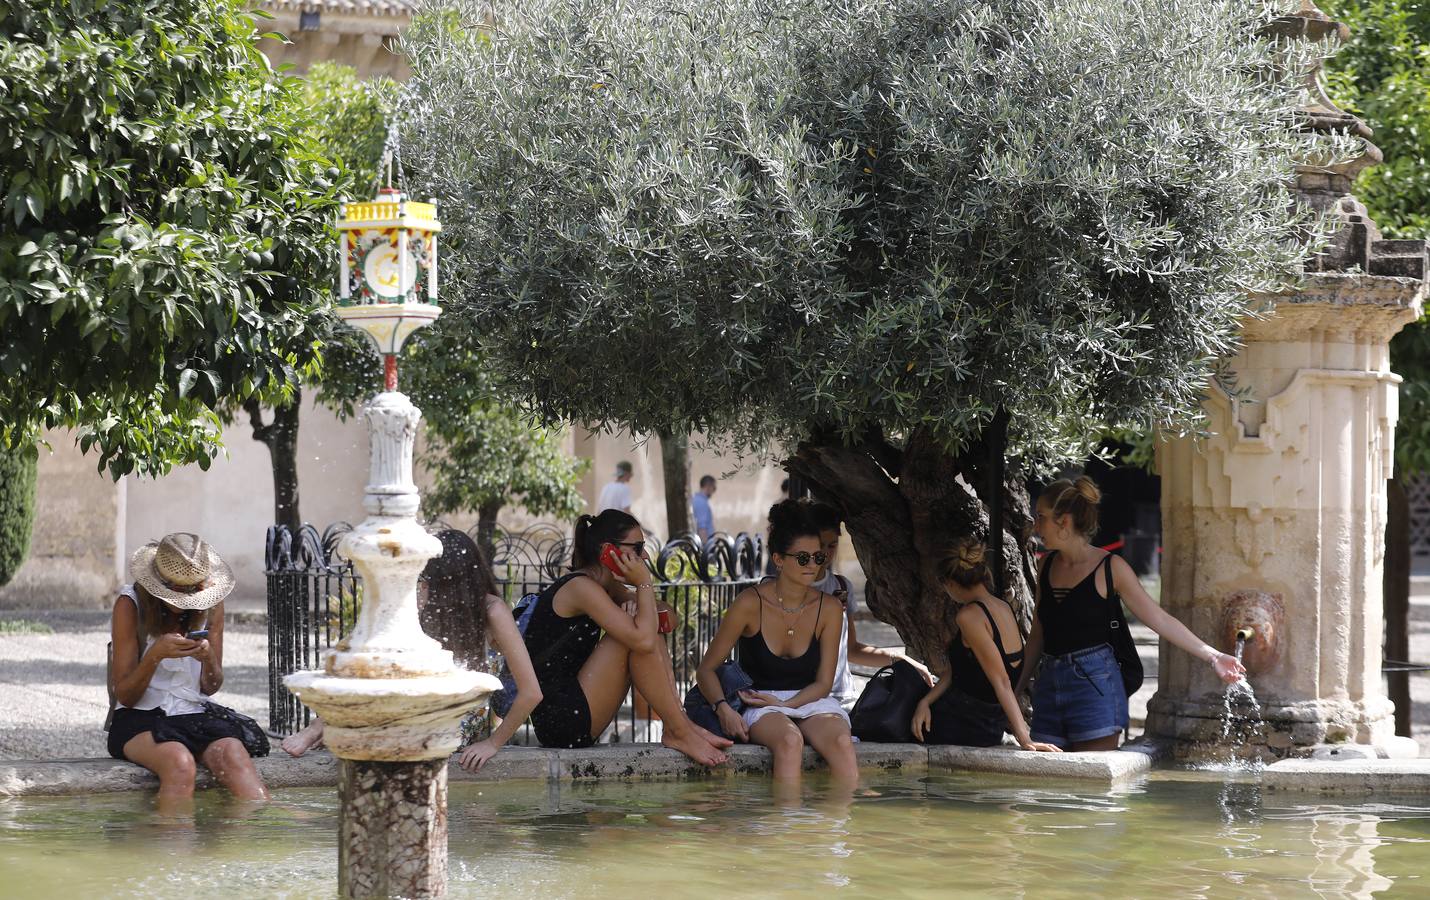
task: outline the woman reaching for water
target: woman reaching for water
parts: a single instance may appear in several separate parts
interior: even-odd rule
[[[494,575],[474,541],[466,533],[450,528],[437,534],[444,552],[428,561],[418,585],[419,614],[423,630],[454,654],[455,661],[469,669],[482,670],[486,667],[487,637],[491,637],[506,660],[518,689],[511,708],[487,739],[472,741],[459,752],[459,765],[475,772],[500,751],[543,699],[531,660],[509,607],[497,593]],[[307,727],[285,739],[280,746],[294,758],[321,744],[324,726],[318,717]]]
[[[830,694],[838,660],[843,611],[838,600],[810,586],[828,560],[820,542],[820,530],[797,501],[786,500],[771,507],[769,541],[778,577],[743,591],[729,609],[696,671],[700,690],[712,702],[724,732],[771,749],[775,780],[787,783],[799,780],[806,740],[827,761],[835,780],[847,784],[857,783],[858,773],[848,715]],[[738,645],[740,665],[753,682],[752,689],[741,693],[746,712],[736,714],[724,697],[716,669]]]
[[[985,545],[967,537],[948,550],[938,563],[939,576],[950,598],[960,607],[956,619],[958,633],[947,648],[948,672],[918,704],[911,723],[914,737],[921,741],[972,746],[992,746],[1000,743],[1005,730],[1013,735],[1023,750],[1059,752],[1059,746],[1032,740],[1013,691],[1023,666],[1024,648],[1012,607],[991,592],[991,574],[985,561]]]
[[[1034,530],[1048,551],[1040,566],[1035,621],[1025,647],[1025,663],[1018,690],[1022,691],[1035,669],[1032,738],[1076,751],[1116,750],[1120,734],[1129,723],[1128,702],[1111,641],[1109,601],[1123,600],[1134,615],[1163,638],[1211,665],[1221,680],[1231,684],[1246,674],[1241,662],[1205,643],[1149,597],[1128,562],[1089,543],[1097,529],[1099,490],[1085,475],[1075,481],[1061,480],[1046,487],[1037,500]]]

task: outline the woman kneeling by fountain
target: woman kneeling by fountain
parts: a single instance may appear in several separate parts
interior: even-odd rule
[[[914,737],[920,741],[971,746],[992,746],[1000,743],[1005,730],[1014,736],[1022,750],[1060,752],[1059,746],[1032,740],[1012,687],[1022,671],[1024,649],[1016,618],[1008,603],[991,592],[991,574],[985,560],[985,545],[967,537],[946,551],[937,568],[946,593],[960,607],[955,620],[959,631],[947,648],[947,671],[937,685],[918,703],[911,724]]]
[[[637,520],[621,510],[607,509],[598,516],[581,515],[575,526],[571,572],[541,590],[525,634],[526,649],[533,661],[544,699],[530,716],[539,743],[546,747],[576,748],[590,746],[614,719],[630,687],[634,684],[663,722],[662,743],[705,765],[722,764],[731,742],[712,734],[689,721],[678,696],[670,656],[658,623],[659,617],[651,571],[646,564],[645,536]]]
[[[1085,475],[1075,481],[1061,480],[1049,485],[1038,497],[1034,530],[1048,551],[1040,566],[1035,621],[1025,647],[1025,665],[1020,681],[1020,691],[1036,668],[1032,738],[1076,751],[1111,750],[1117,748],[1119,736],[1129,723],[1128,702],[1112,645],[1112,603],[1120,597],[1138,619],[1168,641],[1210,664],[1221,679],[1231,684],[1246,674],[1241,662],[1205,643],[1149,597],[1128,562],[1089,543],[1097,529],[1099,490]]]
[[[437,533],[444,551],[427,562],[418,585],[419,620],[424,631],[453,653],[456,663],[478,672],[486,667],[487,637],[493,638],[497,649],[506,659],[517,689],[511,708],[487,739],[471,741],[459,751],[458,764],[470,771],[477,771],[501,750],[543,698],[532,663],[509,607],[499,595],[493,571],[470,536],[454,528]],[[283,740],[281,747],[296,758],[321,743],[324,726],[319,717],[305,728]]]
[[[810,587],[827,561],[818,526],[796,500],[786,500],[771,507],[769,541],[778,577],[747,589],[734,600],[696,672],[700,690],[712,703],[725,733],[771,748],[775,780],[788,783],[799,780],[806,740],[828,763],[835,780],[849,784],[857,782],[858,773],[847,713],[831,695],[842,635],[843,609],[838,599]],[[739,643],[739,663],[752,682],[752,689],[739,694],[746,711],[737,714],[724,697],[716,669]]]
[[[223,684],[223,600],[234,588],[232,572],[207,543],[194,534],[175,533],[141,547],[129,561],[131,584],[122,587],[112,613],[111,687],[115,700],[107,745],[111,757],[130,760],[154,772],[160,778],[160,804],[192,797],[199,761],[239,799],[262,800],[269,796],[244,742],[244,726],[227,710],[207,701]]]

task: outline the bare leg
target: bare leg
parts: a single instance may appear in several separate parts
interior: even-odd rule
[[[184,812],[189,808],[193,795],[196,770],[196,763],[191,753],[182,743],[171,741],[155,744],[152,732],[143,732],[126,743],[122,751],[126,758],[155,773],[161,781],[157,799],[159,811],[164,814],[176,814]]]
[[[844,784],[858,784],[858,766],[848,722],[838,715],[820,715],[801,720],[796,723],[804,738],[829,765],[831,774],[835,781]]]
[[[669,684],[671,695],[675,698],[683,713],[684,707],[680,699],[679,688],[673,672],[673,665],[666,642],[662,640],[658,646],[658,652],[662,659],[665,670],[669,676]],[[728,749],[734,745],[733,741],[720,735],[715,734],[693,722],[686,715],[686,719],[695,732],[718,749]]]
[[[773,758],[773,776],[776,782],[798,782],[801,775],[805,737],[799,728],[784,713],[770,713],[763,716],[749,729],[750,741],[770,748]]]
[[[235,738],[223,738],[210,744],[202,754],[202,762],[236,798],[243,800],[267,800],[269,796],[266,787],[251,758],[241,742]]]
[[[644,693],[651,706],[663,719],[663,745],[680,751],[700,764],[711,766],[724,763],[727,757],[697,733],[675,697],[672,680],[666,674],[669,668],[668,657],[662,657],[659,651],[645,654],[633,653],[616,639],[608,635],[601,639],[579,672],[578,678],[590,709],[593,736],[599,735],[613,719],[632,682]]]
[[[280,745],[282,749],[292,757],[297,758],[303,756],[308,750],[322,746],[324,724],[320,717],[315,717],[311,723],[299,731],[285,738]]]
[[[1071,747],[1072,752],[1104,751],[1117,750],[1120,738],[1120,733],[1093,740],[1078,742],[1072,742]]]

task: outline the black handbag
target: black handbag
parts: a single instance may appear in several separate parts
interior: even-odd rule
[[[725,733],[714,709],[701,691],[698,684],[692,684],[684,699],[684,708],[691,721],[711,732],[732,740],[734,736]],[[733,661],[725,661],[716,670],[724,697],[736,713],[742,713],[745,705],[739,696],[740,691],[750,689],[753,685],[752,679]]]
[[[212,717],[226,723],[238,731],[236,735],[251,757],[264,757],[270,753],[270,744],[266,734],[253,718],[226,707],[207,700],[203,705],[207,713]]]
[[[1104,561],[1106,583],[1108,587],[1109,619],[1109,642],[1119,666],[1126,695],[1130,697],[1140,689],[1144,680],[1144,669],[1121,605],[1120,598],[1114,585],[1111,569],[1112,554],[1108,553]]]
[[[917,670],[905,660],[899,660],[875,673],[856,702],[850,716],[852,734],[861,741],[881,743],[914,743],[911,722],[917,705],[930,689]]]

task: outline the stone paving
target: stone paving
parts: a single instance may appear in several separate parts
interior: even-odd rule
[[[21,619],[42,622],[55,629],[53,634],[0,634],[0,759],[71,759],[105,757],[105,735],[101,728],[107,700],[105,685],[105,646],[108,640],[109,614],[100,610],[46,610],[0,610],[0,620]],[[268,700],[266,642],[267,636],[260,607],[252,605],[233,610],[226,631],[225,662],[226,683],[216,700],[266,722]],[[1411,660],[1430,661],[1430,577],[1416,577],[1411,619]],[[1139,733],[1147,701],[1156,690],[1156,641],[1150,630],[1134,626],[1147,671],[1147,682],[1131,703],[1134,735]],[[1430,672],[1411,677],[1415,730],[1422,757],[1430,758]],[[876,645],[895,646],[899,640],[893,629],[872,619],[858,622],[860,638]]]

